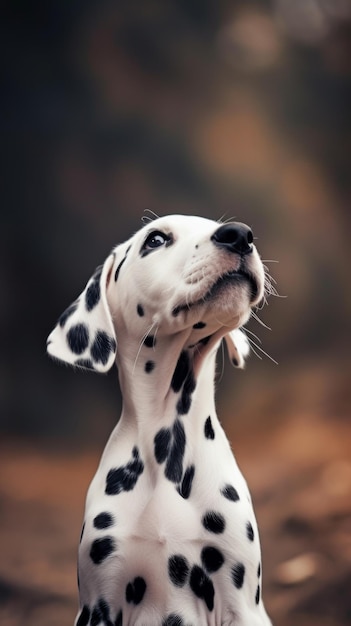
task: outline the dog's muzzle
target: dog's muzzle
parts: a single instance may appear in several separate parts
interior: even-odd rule
[[[218,248],[225,251],[229,254],[237,255],[240,259],[239,267],[235,270],[228,271],[219,276],[215,282],[210,287],[207,292],[193,302],[179,305],[172,310],[172,315],[177,316],[180,311],[189,309],[196,306],[201,305],[214,299],[220,291],[228,285],[248,284],[250,288],[250,301],[253,302],[256,300],[259,290],[258,280],[256,274],[251,270],[253,258],[250,256],[254,250],[252,230],[246,224],[239,222],[221,225],[211,236],[212,243]]]
[[[221,225],[210,238],[214,245],[231,253],[238,254],[241,258],[241,263],[239,269],[235,271],[227,273],[219,279],[218,284],[220,285],[226,282],[235,282],[239,283],[246,280],[249,284],[251,289],[251,299],[254,300],[258,292],[258,286],[255,278],[250,271],[248,271],[245,257],[253,252],[253,235],[252,231],[245,223],[238,222]]]

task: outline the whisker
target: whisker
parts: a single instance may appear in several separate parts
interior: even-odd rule
[[[229,217],[225,219],[224,219],[226,214],[224,213],[222,217],[217,220],[217,222],[224,225],[225,224],[231,223],[234,222],[238,218],[234,216],[233,217]]]
[[[139,346],[136,356],[133,366],[132,373],[134,375],[136,365],[142,348],[144,344],[144,342],[146,338],[151,332],[156,325],[157,327],[157,322],[153,322],[150,328],[146,331],[141,340]]]
[[[261,325],[268,330],[271,331],[271,328],[262,321],[258,316],[256,312],[252,310],[251,313],[252,317]],[[245,330],[247,330],[246,328]]]
[[[283,298],[284,300],[288,296],[279,294],[279,293],[272,283],[266,283],[265,286],[265,291],[268,296],[273,296],[279,298]]]
[[[267,304],[266,296],[273,296],[279,298],[287,298],[287,296],[279,294],[279,293],[275,286],[277,282],[269,272],[267,267],[264,264],[263,266],[265,270],[264,289],[264,303]],[[280,261],[270,260],[266,260],[262,263],[277,263]]]
[[[217,223],[221,224],[225,221],[224,220],[226,213],[224,213],[220,218],[216,220],[217,222]]]
[[[272,283],[277,284],[277,282],[272,276],[268,274],[266,266],[264,266],[265,271],[266,269],[265,280],[265,284],[270,285],[272,285]]]
[[[255,356],[261,360],[262,360],[262,356],[259,355],[254,348],[251,343],[249,339],[248,337],[248,339],[250,344],[250,348],[255,355]]]
[[[264,266],[265,271],[264,290],[264,302],[267,303],[266,295],[267,296],[272,296],[282,298],[287,297],[285,296],[280,295],[275,286],[277,284],[276,281],[269,273],[266,266]]]
[[[248,337],[248,340],[254,352],[253,346],[274,363],[278,366],[278,362],[266,352],[257,344],[255,343],[251,337]],[[262,360],[262,357],[258,355],[257,356]]]
[[[154,221],[154,220],[159,218],[160,216],[155,213],[155,212],[148,208],[144,208],[144,213],[148,212],[151,215],[143,215],[141,219],[142,222],[144,223],[148,223]]]
[[[281,299],[285,299],[289,297],[287,295],[283,295],[279,294],[275,289],[274,292],[273,292],[268,295],[273,295],[273,296]]]
[[[224,352],[224,347],[223,342],[222,340],[220,345],[221,363],[221,368],[220,375],[218,381],[218,383],[220,383],[223,377],[224,371],[224,359],[225,361]]]
[[[257,335],[247,328],[241,328],[242,332],[244,332],[244,334],[248,333],[254,337],[261,345],[263,343]],[[249,341],[249,338],[248,339]]]
[[[274,279],[272,275],[270,275],[268,271],[266,266],[264,266],[265,272],[265,283],[268,284],[276,284],[276,280]]]

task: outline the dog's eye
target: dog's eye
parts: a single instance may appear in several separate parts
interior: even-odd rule
[[[159,231],[154,231],[149,235],[145,241],[143,246],[143,250],[151,250],[162,246],[167,244],[170,240],[170,237],[166,235]]]

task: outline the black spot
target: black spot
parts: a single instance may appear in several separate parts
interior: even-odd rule
[[[78,304],[79,303],[73,303],[63,312],[59,318],[58,323],[62,328],[65,324],[68,318],[77,310]]]
[[[180,306],[175,307],[172,311],[172,315],[176,318],[182,309],[182,307]]]
[[[232,358],[232,364],[236,367],[238,367],[239,364],[237,359],[236,358]]]
[[[196,329],[203,329],[206,325],[206,323],[200,321],[200,322],[197,323],[193,325],[193,328]]]
[[[192,370],[190,370],[186,379],[185,380],[182,391],[180,399],[178,400],[177,407],[178,414],[183,415],[188,413],[190,408],[192,399],[191,400],[191,395],[194,390],[196,386],[196,381]]]
[[[215,434],[214,430],[212,426],[211,418],[210,416],[206,419],[204,427],[204,433],[206,438],[211,440],[215,439]]]
[[[134,589],[132,583],[128,583],[126,589],[126,599],[128,603],[131,603],[133,601],[134,595]]]
[[[190,361],[188,353],[184,350],[180,355],[175,369],[173,375],[171,382],[171,387],[174,392],[179,392],[185,380],[188,375],[190,368]]]
[[[195,473],[195,466],[191,464],[186,470],[183,477],[181,485],[178,487],[178,491],[181,496],[185,499],[189,498],[191,492],[192,484]]]
[[[85,369],[90,369],[88,370],[94,369],[94,367],[92,361],[89,359],[77,359],[74,364],[75,366],[84,368]]]
[[[83,536],[85,528],[85,521],[82,526],[80,537],[79,543],[83,542],[82,541]]]
[[[90,312],[98,303],[100,299],[101,294],[100,289],[100,285],[99,281],[95,280],[94,280],[89,286],[86,291],[85,298],[85,302],[87,311]]]
[[[231,572],[232,576],[232,580],[236,588],[238,589],[242,588],[244,580],[245,572],[245,566],[241,563],[237,563],[237,564],[233,566]]]
[[[162,626],[184,626],[184,624],[183,619],[178,615],[173,613],[169,615],[162,621]]]
[[[90,626],[98,626],[102,621],[105,626],[114,626],[110,618],[110,609],[108,603],[104,599],[100,599],[97,605],[94,607],[91,618]]]
[[[145,338],[144,343],[144,345],[147,347],[151,348],[155,346],[156,344],[156,339],[153,335],[149,335]]]
[[[224,562],[224,558],[221,552],[216,548],[211,546],[207,546],[202,549],[201,556],[202,563],[205,569],[210,573],[218,571]]]
[[[99,564],[107,558],[115,549],[115,545],[114,541],[112,537],[107,536],[107,537],[100,538],[93,541],[90,552],[90,556],[92,560],[95,564]]]
[[[172,430],[163,428],[156,435],[154,439],[154,446],[155,456],[158,463],[162,463],[166,460],[165,474],[167,478],[173,482],[178,483],[182,480],[183,472],[183,460],[186,440],[184,426],[180,420],[176,419],[173,425]],[[192,471],[185,476],[184,489],[191,488],[192,475]]]
[[[190,394],[195,390],[196,386],[196,380],[194,374],[193,369],[191,369],[184,383],[183,391],[184,391],[188,394]]]
[[[256,592],[255,599],[256,605],[258,605],[260,601],[260,585],[258,585]]]
[[[139,456],[139,452],[137,447],[134,447],[132,453],[133,459],[125,465],[115,469],[111,469],[108,473],[106,483],[105,493],[108,495],[116,495],[124,491],[129,491],[133,489],[144,469],[144,465]]]
[[[209,611],[212,611],[214,607],[214,587],[212,582],[203,569],[199,566],[195,565],[191,570],[190,581],[190,586],[195,595],[199,598],[204,600],[206,604]]]
[[[140,317],[143,317],[145,313],[144,314],[144,310],[142,306],[143,305],[138,304],[137,307],[137,312]]]
[[[133,582],[129,583],[126,588],[126,599],[128,603],[132,603],[138,605],[142,600],[144,596],[146,589],[146,584],[145,580],[141,577],[136,577]]]
[[[150,360],[145,363],[145,371],[146,373],[150,373],[154,370],[155,366],[155,362]]]
[[[114,519],[112,515],[110,513],[106,512],[102,512],[95,517],[93,521],[93,524],[96,529],[104,529],[109,527],[113,525],[114,523]]]
[[[90,624],[90,626],[98,626],[102,620],[102,615],[98,607],[96,606],[95,606],[92,612]]]
[[[154,448],[156,461],[160,464],[164,462],[168,455],[170,446],[171,434],[170,429],[163,428],[155,435],[154,442]]]
[[[133,446],[132,453],[133,458],[139,458],[139,450],[137,446]]]
[[[91,354],[95,362],[100,362],[104,365],[106,364],[109,358],[111,352],[116,352],[116,344],[115,340],[111,337],[104,331],[97,331],[94,342],[91,348]]]
[[[117,615],[115,622],[115,626],[123,626],[123,614],[121,609]]]
[[[177,403],[177,411],[179,415],[185,415],[189,412],[192,400],[190,395],[184,393],[184,391],[183,390],[182,394]]]
[[[113,624],[110,618],[110,608],[108,604],[104,599],[100,599],[98,605],[99,610],[103,621],[104,622],[104,626],[113,626]]]
[[[90,609],[85,604],[82,609],[78,618],[76,626],[88,626],[88,625],[90,618]]]
[[[179,419],[176,419],[173,426],[172,433],[172,441],[166,464],[165,473],[166,477],[173,482],[179,483],[182,477],[183,471],[183,459],[185,448],[186,439],[184,427],[182,423]]]
[[[88,346],[89,340],[89,334],[88,327],[84,324],[76,324],[70,328],[67,334],[67,341],[70,348],[73,353],[80,355],[85,351]]]
[[[179,587],[183,587],[186,582],[187,577],[189,572],[189,565],[187,559],[181,555],[174,555],[169,558],[168,563],[168,569],[169,577],[173,584]]]
[[[114,278],[115,282],[117,282],[120,271],[121,268],[127,257],[127,253],[126,255],[119,264],[117,268],[116,269]]]
[[[202,522],[205,529],[216,534],[220,534],[224,532],[225,526],[225,522],[224,518],[220,513],[212,511],[208,511],[203,517]]]
[[[259,578],[261,575],[261,563],[259,563],[257,571],[257,577]]]
[[[240,500],[238,493],[235,488],[232,485],[228,484],[221,490],[221,494],[227,499],[231,501],[235,502]]]
[[[254,531],[251,523],[248,521],[246,525],[246,530],[247,536],[250,541],[254,541]]]

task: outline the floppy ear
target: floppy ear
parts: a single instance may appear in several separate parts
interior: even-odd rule
[[[232,363],[235,367],[243,369],[245,365],[245,360],[249,353],[249,349],[250,349],[248,340],[244,332],[239,329],[236,329],[225,335],[225,339],[230,359]]]
[[[115,256],[111,254],[102,266],[98,268],[88,282],[84,290],[75,302],[68,307],[60,317],[55,328],[49,336],[47,342],[47,350],[49,355],[71,365],[106,373],[112,366],[115,360],[117,344],[112,318],[107,301],[106,292]]]

